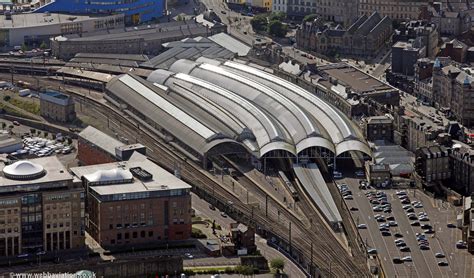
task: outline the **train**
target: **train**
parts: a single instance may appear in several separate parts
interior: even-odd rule
[[[298,199],[298,193],[295,188],[286,175],[283,171],[280,171],[278,172],[280,177],[283,181],[286,187],[290,192],[292,196],[295,201]]]

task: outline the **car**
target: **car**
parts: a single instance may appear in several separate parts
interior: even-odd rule
[[[391,233],[388,231],[383,231],[381,232],[382,236],[391,236]]]
[[[448,262],[446,261],[440,261],[436,264],[438,264],[438,266],[448,266]]]
[[[407,195],[407,192],[405,191],[398,191],[397,190],[396,195],[400,196],[405,195]]]
[[[356,207],[351,207],[350,210],[353,211],[357,211],[360,210]]]
[[[213,210],[217,210],[216,209],[214,205],[210,204],[209,207],[209,209]]]
[[[189,253],[185,253],[184,256],[189,259],[193,259],[195,257],[193,255]]]
[[[413,206],[416,208],[423,208],[423,205],[421,203],[419,203]]]
[[[404,262],[398,257],[394,257],[393,259],[393,263],[398,264],[400,264]]]
[[[411,252],[411,249],[407,246],[402,246],[404,247],[400,247],[399,250],[401,252]]]
[[[394,237],[398,238],[402,238],[404,236],[402,234],[397,232],[397,233],[394,234]]]
[[[420,226],[420,225],[419,221],[414,221],[409,224],[412,226]]]
[[[383,223],[378,225],[380,226],[378,227],[382,227],[389,228],[390,227],[388,223]]]
[[[386,220],[389,221],[394,221],[395,219],[395,217],[393,216],[390,216],[386,217]]]
[[[410,206],[412,205],[404,205],[401,207],[405,210],[412,207]]]
[[[430,247],[427,245],[421,245],[419,246],[420,250],[430,250]]]
[[[342,173],[335,171],[333,173],[333,177],[336,179],[341,179],[342,177]]]
[[[400,242],[396,243],[397,248],[398,247],[402,247],[406,246],[406,243],[404,242]]]
[[[401,259],[405,262],[411,262],[412,261],[412,257],[410,256],[406,256]]]
[[[222,10],[221,11],[222,14],[226,14],[226,11]]]
[[[382,211],[385,213],[392,213],[392,210],[389,208],[387,208]]]
[[[460,240],[456,243],[456,247],[459,249],[465,249],[467,246],[466,242],[465,242],[461,240]]]
[[[29,254],[21,254],[16,257],[18,258],[25,258],[29,257]]]
[[[375,220],[378,222],[385,222],[386,221],[384,217],[380,217]]]
[[[389,226],[394,227],[398,226],[398,223],[395,221],[390,221],[388,222]]]
[[[456,225],[452,223],[448,223],[447,226],[449,228],[456,228]]]
[[[377,254],[377,250],[373,248],[370,248],[367,250],[368,254],[374,255]]]
[[[433,234],[436,232],[432,229],[428,229],[423,231],[427,234]]]
[[[419,221],[424,221],[422,222],[429,221],[429,218],[425,216],[423,216],[419,218]]]
[[[353,200],[353,196],[352,195],[349,195],[342,197],[346,200]]]
[[[403,204],[408,204],[411,202],[407,199],[405,199],[400,202]]]
[[[370,203],[373,204],[378,204],[376,205],[380,204],[380,201],[376,200],[375,198],[374,200],[370,200]]]
[[[358,227],[356,228],[361,229],[367,229],[367,225],[365,224],[360,224],[356,226]]]
[[[414,212],[414,208],[412,207],[411,207],[407,209],[406,208],[406,212]]]
[[[429,224],[425,224],[427,223],[421,225],[422,230],[423,229],[432,229],[432,226]]]
[[[438,258],[445,258],[445,255],[443,253],[437,252],[436,254],[435,252],[435,257]]]
[[[221,212],[221,214],[220,215],[225,218],[227,218],[227,214],[225,212]]]
[[[379,231],[384,232],[389,232],[389,228],[385,227],[381,227],[380,226]]]
[[[416,215],[412,215],[408,217],[410,221],[411,220],[418,220],[418,217]]]
[[[21,124],[17,121],[13,121],[12,123],[17,126],[18,126]]]
[[[372,211],[377,212],[381,212],[383,209],[379,206],[375,206],[371,208],[374,210]]]

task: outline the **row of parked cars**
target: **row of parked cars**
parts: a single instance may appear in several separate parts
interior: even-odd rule
[[[22,149],[10,154],[13,155],[19,155],[26,154],[35,155],[39,157],[49,156],[53,154],[68,154],[72,152],[74,148],[72,145],[67,145],[63,143],[56,140],[51,140],[43,138],[37,137],[23,137],[23,143],[24,145]]]
[[[415,234],[419,250],[430,250],[430,244],[427,238],[427,234],[434,234],[435,232],[431,224],[427,223],[429,220],[428,214],[424,211],[415,212],[415,208],[419,209],[423,208],[423,204],[419,201],[410,201],[410,199],[407,192],[402,190],[403,191],[397,191],[396,194],[403,206],[402,206],[409,220],[413,220],[409,225],[419,227],[423,230]],[[446,257],[442,252],[435,253],[435,258],[441,259]],[[436,263],[440,266],[447,266],[448,262],[444,260],[441,260]],[[395,259],[394,257],[394,263],[397,263]]]

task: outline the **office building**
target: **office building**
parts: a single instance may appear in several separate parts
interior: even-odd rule
[[[409,76],[414,76],[414,66],[417,60],[424,57],[424,53],[426,52],[424,47],[422,48],[414,47],[413,44],[399,41],[392,46],[392,67],[391,69],[393,73],[397,73]]]
[[[83,191],[81,184],[73,183],[73,178],[55,156],[0,164],[1,175],[0,182],[0,256],[16,256],[20,254],[35,254],[42,251],[48,252],[52,251],[60,253],[65,250],[78,249],[84,247],[83,212],[84,207],[82,199]]]
[[[160,0],[103,0],[99,1],[81,0],[77,0],[73,2],[69,0],[47,0],[34,12],[41,13],[50,12],[76,14],[99,14],[103,15],[116,14],[125,14],[125,22],[128,24],[136,24],[152,20],[156,20],[164,15],[166,1]]]
[[[438,29],[436,25],[427,21],[421,20],[410,20],[412,21],[402,22],[394,32],[392,39],[393,42],[405,42],[410,43],[416,47],[420,48],[424,48],[423,56],[433,58],[437,55],[438,51],[438,44],[439,36]]]
[[[81,180],[86,191],[87,222],[86,227],[89,234],[102,246],[106,248],[115,246],[128,247],[136,245],[143,245],[178,240],[184,240],[189,238],[191,234],[191,205],[190,186],[148,159],[136,151],[128,161],[71,168],[72,173]]]
[[[73,99],[68,95],[55,91],[47,90],[39,94],[40,100],[40,115],[51,120],[64,123],[73,121],[76,119],[75,106]]]

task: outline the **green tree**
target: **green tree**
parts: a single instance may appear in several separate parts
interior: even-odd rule
[[[30,132],[32,135],[36,133],[36,130],[32,128],[31,127]]]
[[[306,15],[303,19],[303,23],[304,22],[312,21],[318,17],[318,15],[314,14],[308,14],[310,15]]]
[[[46,41],[42,41],[42,43],[40,45],[40,49],[44,50],[45,48],[46,50],[47,46],[45,42]]]
[[[183,17],[180,15],[178,15],[176,20],[179,21],[183,21]]]
[[[11,98],[11,97],[7,95],[5,96],[4,96],[3,100],[8,102]]]
[[[251,23],[252,27],[255,31],[262,31],[266,30],[267,26],[267,18],[263,15],[256,15],[251,19]]]
[[[281,258],[274,258],[276,259],[272,259],[270,263],[271,268],[273,269],[278,273],[282,272],[284,268],[285,264],[284,260]]]
[[[286,19],[286,14],[283,12],[275,12],[271,13],[268,19],[269,19],[269,21],[277,20],[282,21]]]
[[[26,44],[24,42],[21,47],[21,50],[24,52],[28,50],[28,48]]]
[[[2,129],[5,129],[6,128],[6,124],[7,123],[3,122],[0,124],[2,125]]]
[[[277,37],[285,37],[288,28],[286,24],[285,26],[281,21],[275,20],[273,20],[268,24],[267,31],[270,35],[273,35]]]

